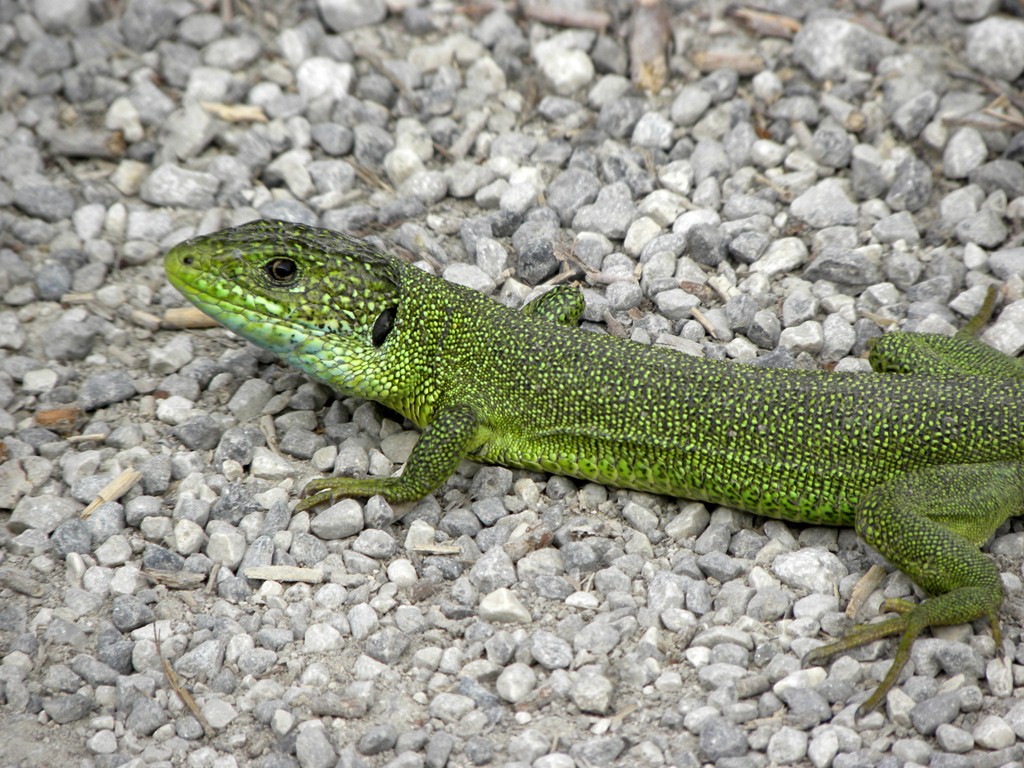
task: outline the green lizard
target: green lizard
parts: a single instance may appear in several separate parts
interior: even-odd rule
[[[911,334],[887,334],[870,355],[876,374],[764,369],[703,359],[576,328],[584,306],[580,291],[563,286],[515,311],[464,287],[445,282],[352,237],[285,222],[258,221],[178,244],[165,258],[167,277],[189,300],[220,323],[342,393],[374,400],[402,414],[423,430],[401,476],[392,478],[330,478],[310,481],[299,510],[341,497],[381,495],[391,501],[416,500],[440,487],[463,459],[565,475],[620,487],[710,502],[799,523],[850,526],[930,595],[920,604],[889,600],[894,617],[853,628],[844,638],[810,652],[810,663],[883,637],[901,635],[893,666],[861,711],[877,708],[907,662],[913,640],[927,627],[988,618],[1000,646],[997,615],[1004,594],[998,569],[978,548],[1024,504],[1024,366],[963,334],[953,338]]]

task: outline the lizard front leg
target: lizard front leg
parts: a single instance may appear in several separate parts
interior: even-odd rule
[[[895,683],[908,660],[913,642],[926,627],[964,623],[987,617],[999,641],[997,614],[1003,598],[1002,582],[996,564],[978,549],[1008,517],[1019,513],[1024,505],[1024,468],[1013,461],[967,465],[946,465],[925,468],[902,476],[873,490],[863,501],[857,515],[856,528],[860,535],[931,596],[916,606],[906,601],[887,601],[885,608],[900,614],[880,622],[856,627],[839,640],[811,651],[806,658],[807,663],[820,663],[836,654],[888,636],[901,635],[892,665],[880,685],[859,709],[862,714],[875,709]]]
[[[359,478],[337,477],[317,479],[309,482],[304,489],[305,498],[296,507],[296,511],[307,510],[320,504],[346,497],[365,497],[380,495],[392,502],[417,500],[436,490],[455,470],[477,435],[478,421],[474,411],[469,405],[457,405],[440,410],[424,430],[400,476],[387,478]]]

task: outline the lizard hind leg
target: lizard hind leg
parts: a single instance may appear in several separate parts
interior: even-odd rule
[[[1005,519],[1019,512],[1024,501],[1021,466],[1011,461],[987,464],[934,466],[911,472],[875,488],[862,503],[855,526],[862,537],[917,583],[930,596],[917,605],[904,601],[888,601],[885,607],[898,613],[878,623],[856,626],[838,641],[810,651],[805,661],[815,664],[845,651],[885,637],[901,636],[891,667],[880,685],[861,707],[861,714],[877,707],[897,681],[918,635],[927,627],[964,623],[983,618],[995,623],[1004,592],[997,565],[978,549]]]

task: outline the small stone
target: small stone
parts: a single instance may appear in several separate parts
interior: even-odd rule
[[[531,645],[531,653],[536,661],[547,670],[570,668],[573,656],[571,645],[565,640],[552,633],[545,631],[539,631],[534,634]]]
[[[247,379],[235,392],[228,403],[228,408],[240,422],[248,421],[257,418],[274,394],[273,388],[269,383],[259,379]]]
[[[822,228],[832,226],[856,224],[859,218],[858,207],[850,198],[843,184],[837,180],[830,178],[820,182],[795,199],[790,207],[791,213],[814,227]]]
[[[458,722],[467,714],[475,708],[475,703],[472,698],[460,694],[443,692],[436,695],[431,701],[429,707],[430,716],[437,717],[445,722],[452,723]]]
[[[173,430],[173,434],[187,447],[192,450],[211,450],[217,446],[224,432],[222,424],[208,414],[200,414],[176,425]]]
[[[775,576],[791,587],[818,593],[832,593],[840,579],[847,575],[847,568],[835,555],[823,549],[806,548],[799,551],[779,554],[772,563],[771,569]]]
[[[904,138],[911,140],[917,138],[921,132],[932,118],[939,104],[939,97],[932,89],[927,89],[900,105],[892,117],[893,122]]]
[[[342,640],[340,632],[330,624],[311,624],[305,632],[304,641],[304,650],[308,653],[320,653],[334,651],[341,647]]]
[[[31,185],[16,188],[13,201],[16,206],[28,215],[37,217],[50,222],[58,221],[70,218],[75,208],[74,198],[68,190],[52,185]]]
[[[397,728],[393,724],[388,723],[374,726],[360,737],[356,746],[358,753],[366,755],[376,755],[394,749],[399,735]]]
[[[923,735],[929,736],[934,734],[939,725],[951,722],[960,712],[960,698],[956,692],[942,694],[925,700],[919,703],[911,709],[909,715],[915,729]]]
[[[125,728],[140,736],[149,736],[160,727],[169,721],[168,714],[158,702],[147,697],[138,697],[135,702],[125,722]]]
[[[225,643],[221,640],[212,639],[201,643],[178,658],[174,663],[174,670],[185,678],[197,678],[207,680],[213,679],[221,669],[225,653]]]
[[[513,591],[505,588],[500,588],[487,595],[479,602],[479,615],[482,620],[506,623],[528,623],[532,622],[532,616]]]
[[[626,237],[626,233],[637,214],[637,209],[633,202],[633,196],[628,185],[621,180],[602,187],[598,192],[597,199],[590,205],[583,206],[572,219],[572,228],[579,231],[592,231],[601,233],[605,237],[612,240],[621,240]]]
[[[20,533],[30,529],[39,531],[44,534],[49,534],[65,523],[71,520],[81,509],[81,505],[69,498],[54,496],[29,497],[25,496],[17,503],[7,522],[7,526],[11,532]]]
[[[670,149],[673,143],[673,124],[656,112],[648,112],[643,115],[637,123],[633,131],[631,142],[634,146]]]
[[[548,40],[537,44],[534,48],[532,55],[540,70],[558,95],[569,96],[588,84],[593,80],[595,73],[594,65],[590,58],[584,51],[562,47],[558,40]]]
[[[106,729],[97,732],[85,743],[90,752],[99,755],[108,755],[117,751],[117,739],[113,731]]]
[[[298,760],[300,768],[332,768],[338,761],[338,756],[322,724],[317,722],[306,723],[304,728],[300,728],[298,736],[295,741],[295,755]]]
[[[236,569],[245,554],[247,544],[244,534],[236,530],[221,530],[210,534],[206,549],[207,557],[231,570]]]
[[[993,16],[968,28],[966,47],[966,58],[971,67],[990,77],[1011,82],[1017,79],[1024,70],[1024,21],[1003,16]]]
[[[548,205],[558,213],[562,224],[566,226],[571,224],[576,214],[583,206],[591,204],[596,198],[602,185],[596,175],[583,168],[569,168],[557,175],[550,183],[546,193]]]
[[[214,196],[220,183],[216,177],[208,173],[188,170],[166,162],[157,168],[144,181],[140,190],[140,196],[145,202],[158,206],[180,206],[192,208],[209,208],[213,206]]]
[[[860,287],[872,285],[883,279],[879,265],[863,251],[833,246],[829,246],[822,249],[818,256],[805,268],[804,277],[809,280],[828,280],[845,285]]]
[[[343,499],[315,516],[310,522],[310,529],[313,534],[322,539],[327,540],[345,539],[357,534],[363,529],[364,521],[363,511],[361,505],[353,499]]]
[[[774,240],[769,244],[767,249],[761,257],[751,265],[751,271],[769,276],[784,272],[790,272],[805,264],[810,256],[806,245],[799,238],[787,237]]]
[[[943,723],[936,728],[935,737],[937,742],[942,749],[948,752],[957,753],[965,753],[974,748],[975,741],[970,733],[962,729],[949,724]]]
[[[77,721],[85,717],[92,709],[94,702],[86,696],[78,694],[70,694],[72,695],[60,696],[52,699],[48,699],[43,702],[43,708],[52,721],[61,725]]]
[[[479,559],[469,571],[469,578],[476,587],[487,594],[499,588],[512,586],[517,580],[516,569],[509,556],[502,547],[493,547]]]
[[[682,87],[674,99],[670,108],[670,115],[673,123],[685,127],[694,125],[706,112],[712,103],[712,96],[711,92],[697,84],[690,84]]]
[[[890,40],[869,31],[866,27],[839,17],[823,17],[813,18],[803,25],[793,42],[793,59],[807,70],[817,81],[834,80],[843,81],[851,71],[869,72],[881,58],[895,51],[896,47]]]
[[[384,664],[393,665],[399,660],[409,644],[410,639],[395,627],[386,627],[367,638],[365,645],[366,653],[372,658]]]
[[[699,745],[703,757],[710,762],[716,762],[722,758],[735,757],[740,757],[746,754],[749,748],[748,739],[742,728],[723,717],[713,716],[708,718],[700,728]]]
[[[931,166],[915,157],[907,157],[897,165],[893,181],[885,198],[886,204],[896,211],[904,210],[915,212],[924,207],[930,199],[933,185]]]
[[[977,168],[987,159],[988,149],[980,133],[975,127],[966,126],[958,129],[950,138],[946,145],[943,156],[943,173],[947,178],[956,179],[967,178],[971,172]]]
[[[268,481],[277,482],[294,476],[295,470],[288,461],[269,449],[262,446],[254,448],[250,469],[251,475]]]
[[[973,732],[973,742],[984,749],[993,750],[1005,749],[1010,747],[1016,742],[1016,735],[1013,730],[1002,717],[995,715],[986,715],[975,726]]]
[[[515,663],[503,669],[496,682],[496,691],[501,698],[513,704],[523,701],[533,690],[536,683],[536,673],[527,664]]]
[[[317,6],[326,25],[334,32],[344,32],[361,27],[377,24],[383,21],[387,14],[387,5],[381,0],[317,0]]]
[[[132,380],[124,370],[114,370],[92,374],[83,382],[79,392],[79,402],[84,410],[89,411],[129,399],[138,393]]]
[[[389,559],[397,553],[398,545],[395,539],[384,530],[376,529],[368,529],[361,532],[352,544],[352,549],[359,553],[378,560]]]
[[[603,715],[609,710],[615,690],[613,684],[603,675],[597,672],[591,671],[586,673],[581,672],[570,692],[570,696],[574,704],[582,711],[589,714]]]
[[[806,732],[785,725],[773,734],[768,743],[767,754],[770,761],[777,765],[786,765],[798,763],[806,757],[807,753],[809,740]]]
[[[965,244],[973,243],[984,248],[993,248],[1002,244],[1008,236],[1008,229],[1001,215],[989,208],[983,208],[977,212],[967,216],[956,225],[955,232],[958,240]]]
[[[128,539],[122,535],[114,535],[109,538],[95,550],[97,561],[100,566],[107,567],[119,566],[127,562],[131,557],[133,553],[132,547]]]

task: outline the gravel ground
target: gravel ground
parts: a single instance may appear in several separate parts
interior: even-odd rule
[[[632,89],[623,36],[549,26],[489,6],[347,0],[242,5],[231,20],[182,0],[9,0],[0,4],[0,461],[0,765],[142,766],[526,766],[1023,765],[1022,529],[1005,525],[988,548],[1004,570],[1003,658],[985,625],[947,628],[917,642],[907,672],[880,712],[858,720],[853,711],[887,670],[893,646],[881,642],[821,668],[801,668],[805,651],[849,626],[843,611],[855,583],[877,559],[851,531],[792,525],[719,508],[469,463],[435,496],[394,510],[381,500],[344,501],[318,514],[289,514],[306,479],[335,470],[385,475],[400,468],[418,434],[375,404],[341,399],[223,331],[168,329],[163,314],[185,302],[163,279],[161,255],[182,238],[263,215],[375,235],[446,277],[517,305],[542,283],[579,279],[588,298],[587,327],[712,357],[768,365],[864,370],[866,342],[892,328],[952,333],[996,284],[1001,306],[983,338],[1010,355],[1024,350],[1024,123],[1014,82],[1024,72],[1024,23],[988,0],[867,0],[823,10],[807,0],[767,3],[803,26],[792,39],[751,33],[719,3],[675,3],[670,85],[653,95]],[[881,599],[915,592],[901,573],[888,573],[860,616],[876,616]],[[127,491],[80,514],[113,479],[133,468]],[[629,2],[611,2],[614,28],[629,17]]]

